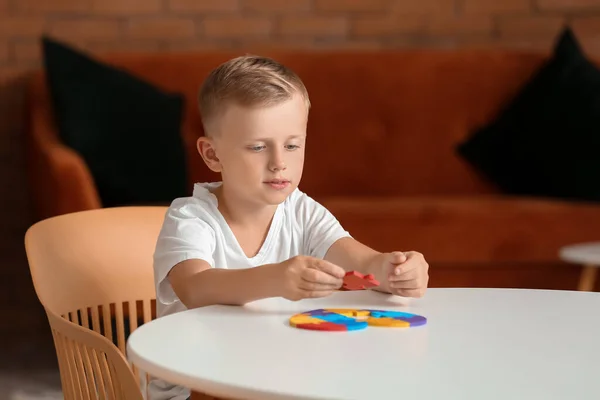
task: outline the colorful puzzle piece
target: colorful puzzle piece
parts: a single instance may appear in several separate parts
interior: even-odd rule
[[[426,320],[422,317],[414,314],[404,312],[394,311],[385,311],[371,310],[370,314],[373,324],[381,325],[381,321],[400,320],[410,323],[411,326],[416,326],[425,324]],[[375,322],[375,319],[379,319],[379,321]]]
[[[295,325],[296,328],[309,330],[328,331],[348,331],[364,329],[368,324],[365,322],[361,322],[341,324],[337,323],[329,322],[324,322],[320,324],[301,324]]]
[[[367,317],[371,314],[369,310],[346,309],[327,309],[330,313],[335,313],[350,317]]]
[[[386,317],[395,318],[408,318],[415,314],[412,314],[404,312],[392,311],[383,311],[371,310],[370,313],[371,316],[377,318],[382,318]]]
[[[355,271],[350,271],[345,274],[343,280],[343,284],[340,289],[341,291],[360,290],[365,290],[374,287],[379,286],[380,283],[376,280],[372,274],[364,275],[359,272]]]
[[[388,327],[410,327],[410,323],[404,320],[397,319],[393,318],[384,317],[380,318],[371,317],[367,319],[367,324],[371,326]]]
[[[301,329],[327,331],[347,331],[364,329],[368,326],[406,328],[417,326],[426,324],[426,318],[422,316],[410,313],[380,310],[352,309],[317,309],[292,316],[289,321],[291,326]]]

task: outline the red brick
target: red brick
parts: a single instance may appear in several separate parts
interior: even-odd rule
[[[353,41],[319,41],[315,44],[315,48],[318,52],[319,49],[328,50],[346,50],[369,51],[375,51],[382,50],[385,46],[383,42],[375,40],[357,40]]]
[[[216,38],[228,38],[265,36],[269,35],[272,30],[272,22],[270,19],[261,17],[208,17],[203,22],[204,32],[207,37]]]
[[[351,31],[352,35],[362,37],[392,36],[400,34],[414,33],[418,33],[423,31],[425,27],[425,17],[417,16],[412,17],[392,16],[384,17],[366,17],[358,18],[352,22]]]
[[[0,37],[7,37],[9,36],[13,38],[38,36],[43,33],[45,26],[45,19],[38,17],[33,17],[11,16],[13,17],[0,18]]]
[[[429,21],[429,25],[427,30],[429,34],[439,36],[481,35],[491,34],[493,28],[492,19],[488,17],[477,16],[473,17],[461,16],[463,17],[439,17],[433,18]]]
[[[310,17],[289,17],[283,18],[280,22],[280,32],[282,35],[293,36],[342,36],[346,35],[349,29],[349,24],[346,18],[342,17],[336,17],[318,16]]]
[[[168,0],[168,8],[173,11],[182,12],[233,12],[239,10],[239,0]]]
[[[600,0],[537,0],[538,8],[542,11],[555,11],[560,10],[569,11],[573,10],[594,9],[600,9]]]
[[[377,12],[383,11],[387,9],[390,1],[384,0],[315,0],[315,6],[316,10],[321,11],[364,12],[368,12],[372,11]]]
[[[465,14],[489,14],[512,13],[517,13],[530,11],[532,8],[532,4],[531,0],[464,0],[462,8]]]
[[[278,0],[242,0],[242,9],[245,10],[254,12],[275,13],[283,13],[306,12],[311,9],[311,0],[284,0],[286,1]]]
[[[252,53],[267,53],[271,51],[274,51],[290,49],[313,49],[315,45],[313,38],[289,39],[290,40],[282,39],[262,39],[264,40],[257,39],[243,40],[239,47],[241,51]]]
[[[395,2],[392,8],[392,13],[396,14],[405,15],[444,15],[451,16],[456,13],[456,5],[454,0],[400,0]]]
[[[501,49],[514,49],[541,52],[547,52],[551,47],[553,41],[549,38],[540,37],[530,38],[521,38],[515,37],[505,38],[487,37],[471,37],[461,38],[457,41],[461,48],[478,49],[488,49],[492,48]]]
[[[138,14],[159,13],[162,9],[162,0],[91,0],[94,13],[99,14],[126,15],[125,16]]]
[[[230,40],[205,40],[184,41],[178,40],[174,41],[165,43],[165,50],[175,52],[191,52],[221,50],[225,47],[228,48],[234,48],[234,43]]]
[[[72,37],[76,37],[80,39],[113,39],[120,36],[120,23],[116,20],[89,20],[82,19],[78,20],[60,20],[52,22],[49,31],[51,35],[67,39]]]
[[[556,35],[565,21],[565,17],[558,15],[536,15],[534,16],[518,16],[502,17],[497,20],[497,24],[501,37],[513,37],[530,38],[542,36],[548,36],[552,37]]]
[[[86,42],[86,50],[96,53],[128,52],[152,52],[161,50],[162,48],[161,44],[155,40],[119,40],[97,41],[92,41]]]
[[[77,12],[87,11],[91,9],[91,0],[49,0],[45,1],[35,0],[19,0],[14,2],[16,11],[18,12],[33,13],[54,13]]]
[[[181,38],[187,38],[194,37],[196,33],[195,21],[188,18],[167,17],[163,18],[157,18],[141,19],[129,21],[126,31],[127,35],[134,38],[146,39]]]

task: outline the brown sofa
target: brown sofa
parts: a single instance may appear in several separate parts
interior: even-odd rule
[[[300,188],[327,206],[356,238],[379,250],[410,249],[422,251],[431,264],[431,286],[482,286],[574,289],[577,283],[579,268],[561,263],[556,254],[562,244],[599,239],[600,205],[503,195],[473,168],[456,155],[455,145],[479,126],[491,120],[544,60],[545,55],[524,52],[491,50],[463,51],[346,52],[266,52],[294,69],[306,83],[312,100],[305,170]],[[59,142],[47,90],[41,71],[33,77],[29,90],[28,158],[34,204],[39,218],[102,206],[91,175],[81,157]],[[195,139],[203,133],[195,101],[199,86],[211,68],[238,53],[116,54],[100,58],[130,71],[164,88],[184,93],[187,99],[183,132],[189,158],[190,183],[219,178],[208,171],[195,149]]]

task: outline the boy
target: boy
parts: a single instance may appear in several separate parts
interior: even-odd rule
[[[176,199],[169,208],[158,240],[154,260],[158,317],[190,308],[217,304],[238,305],[268,297],[283,297],[290,300],[328,296],[340,288],[345,272],[353,270],[373,274],[382,284],[377,290],[408,297],[422,297],[428,284],[428,265],[421,254],[416,252],[379,253],[353,239],[341,226],[330,212],[298,189],[304,163],[304,150],[310,101],[305,86],[293,71],[269,58],[254,56],[242,56],[222,64],[209,75],[200,90],[199,103],[205,135],[197,140],[197,149],[210,170],[221,173],[222,182],[196,184],[192,197]],[[190,392],[153,380],[155,399],[186,399]]]

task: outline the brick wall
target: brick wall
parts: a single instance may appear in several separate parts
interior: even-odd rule
[[[28,208],[26,184],[23,179],[21,150],[23,74],[39,64],[38,36],[45,32],[91,51],[136,50],[160,50],[164,51],[197,50],[226,47],[250,50],[266,45],[317,48],[399,48],[415,46],[439,47],[482,46],[503,46],[547,50],[563,22],[571,22],[589,52],[600,54],[600,0],[223,0],[0,0],[0,221],[0,312],[29,310],[35,302],[22,249],[23,232],[32,220]],[[24,319],[21,326],[29,326],[39,320],[39,313]]]

